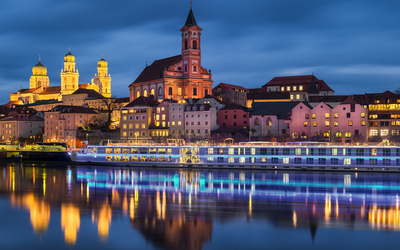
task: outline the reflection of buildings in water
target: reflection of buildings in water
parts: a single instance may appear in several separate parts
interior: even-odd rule
[[[374,229],[394,230],[399,231],[400,229],[400,212],[398,203],[397,201],[396,206],[395,206],[388,208],[380,208],[379,209],[377,205],[374,205],[369,208],[368,215],[368,220],[370,224],[370,226]]]
[[[98,229],[98,233],[100,237],[100,239],[104,241],[107,239],[109,232],[109,228],[111,223],[112,217],[112,210],[111,206],[107,203],[104,203],[97,212],[92,211],[92,221],[97,223]]]
[[[48,227],[50,219],[50,206],[43,200],[31,193],[29,194],[25,194],[21,196],[17,196],[13,194],[11,196],[11,205],[20,207],[21,206],[30,211],[30,220],[34,230],[36,232],[42,233],[46,231]]]
[[[80,211],[78,207],[76,207],[72,204],[62,204],[61,211],[61,227],[64,232],[65,238],[65,242],[71,245],[75,244],[77,238],[77,234],[79,230],[80,226]]]

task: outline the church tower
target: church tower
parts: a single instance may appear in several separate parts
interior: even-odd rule
[[[49,78],[47,75],[47,69],[41,62],[39,56],[39,61],[32,69],[32,75],[30,78],[30,89],[34,89],[42,87],[44,88],[49,87]]]
[[[101,83],[101,86],[99,86],[100,94],[102,94],[104,97],[109,98],[111,97],[111,77],[109,73],[108,75],[108,62],[102,57],[98,62],[97,72],[97,76]]]
[[[185,24],[180,30],[182,33],[182,49],[183,71],[183,75],[186,77],[192,77],[196,78],[201,76],[201,47],[200,38],[202,29],[197,25],[192,9],[192,6],[190,6],[190,10]]]
[[[71,94],[79,88],[79,75],[78,70],[75,69],[75,56],[69,51],[64,57],[64,70],[61,70],[61,94],[63,95],[67,94]]]

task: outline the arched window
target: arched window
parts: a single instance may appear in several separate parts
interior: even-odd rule
[[[138,90],[136,94],[136,98],[139,98],[140,96],[140,91]]]
[[[159,93],[158,94],[159,96],[163,96],[162,89],[162,87],[159,87],[158,91]]]
[[[146,88],[143,92],[143,96],[146,97],[147,97],[147,93],[148,95],[147,90]]]
[[[336,132],[336,136],[337,138],[341,138],[342,137],[342,133],[340,132]]]
[[[197,49],[197,41],[193,41],[193,49]]]
[[[149,94],[155,96],[155,92],[154,88],[151,88],[151,93]]]
[[[303,131],[300,135],[300,136],[302,139],[306,139],[307,138],[307,134],[304,132]]]
[[[188,47],[188,43],[186,39],[185,42],[184,49],[187,49]]]
[[[195,64],[193,67],[193,72],[197,72],[197,66]]]
[[[269,117],[266,122],[267,127],[268,126],[272,126],[272,121]]]
[[[255,118],[254,122],[254,126],[259,126],[260,124],[260,120],[257,118]]]
[[[299,133],[295,132],[292,134],[292,138],[298,138],[298,134]]]

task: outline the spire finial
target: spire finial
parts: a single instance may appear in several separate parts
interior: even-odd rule
[[[69,53],[70,51],[70,45],[69,47]]]
[[[103,51],[102,53],[102,60],[103,58]]]
[[[147,66],[147,60],[146,62],[146,68]]]
[[[41,55],[39,53],[39,63],[41,60]]]
[[[192,1],[190,1],[190,9],[192,9]]]

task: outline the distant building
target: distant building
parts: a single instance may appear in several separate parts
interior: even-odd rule
[[[322,80],[319,79],[313,75],[306,75],[302,76],[293,76],[275,77],[263,86],[262,87],[262,92],[287,92],[290,96],[290,100],[295,101],[307,101],[309,96],[316,96],[321,95],[323,96],[334,95],[334,91]]]
[[[107,77],[108,69],[108,64],[103,58],[98,61],[98,75],[93,79],[91,83],[79,84],[79,74],[76,68],[75,56],[69,52],[64,57],[64,69],[62,69],[60,74],[61,80],[61,86],[50,86],[50,81],[47,75],[47,69],[41,62],[39,57],[39,63],[32,68],[32,75],[30,78],[30,84],[29,89],[21,89],[14,93],[10,93],[10,101],[20,105],[23,104],[31,104],[38,101],[51,100],[56,100],[61,101],[63,95],[71,94],[79,89],[91,89],[106,97],[111,97],[111,78],[109,74]]]
[[[43,130],[43,126],[44,122],[42,118],[33,115],[27,116],[18,116],[8,116],[0,119],[0,127],[1,141],[16,141],[19,139],[32,139],[33,141],[37,141],[42,140]]]
[[[188,104],[185,100],[180,100],[177,102],[171,102],[169,105],[169,111],[170,131],[170,135],[174,137],[183,137],[185,133],[185,109]]]
[[[201,40],[200,38],[202,29],[197,24],[191,8],[185,24],[181,29],[181,45],[182,51],[180,55],[175,56],[155,61],[144,69],[134,82],[129,85],[130,93],[130,100],[133,101],[141,96],[145,97],[154,96],[156,100],[161,101],[167,99],[179,100],[189,98],[202,98],[212,93],[212,85],[211,72],[201,66]]]
[[[223,103],[226,105],[231,103],[235,103],[242,106],[246,106],[247,100],[247,94],[248,90],[245,88],[241,86],[234,85],[225,83],[220,83],[215,87],[213,88],[212,95],[219,99]]]

